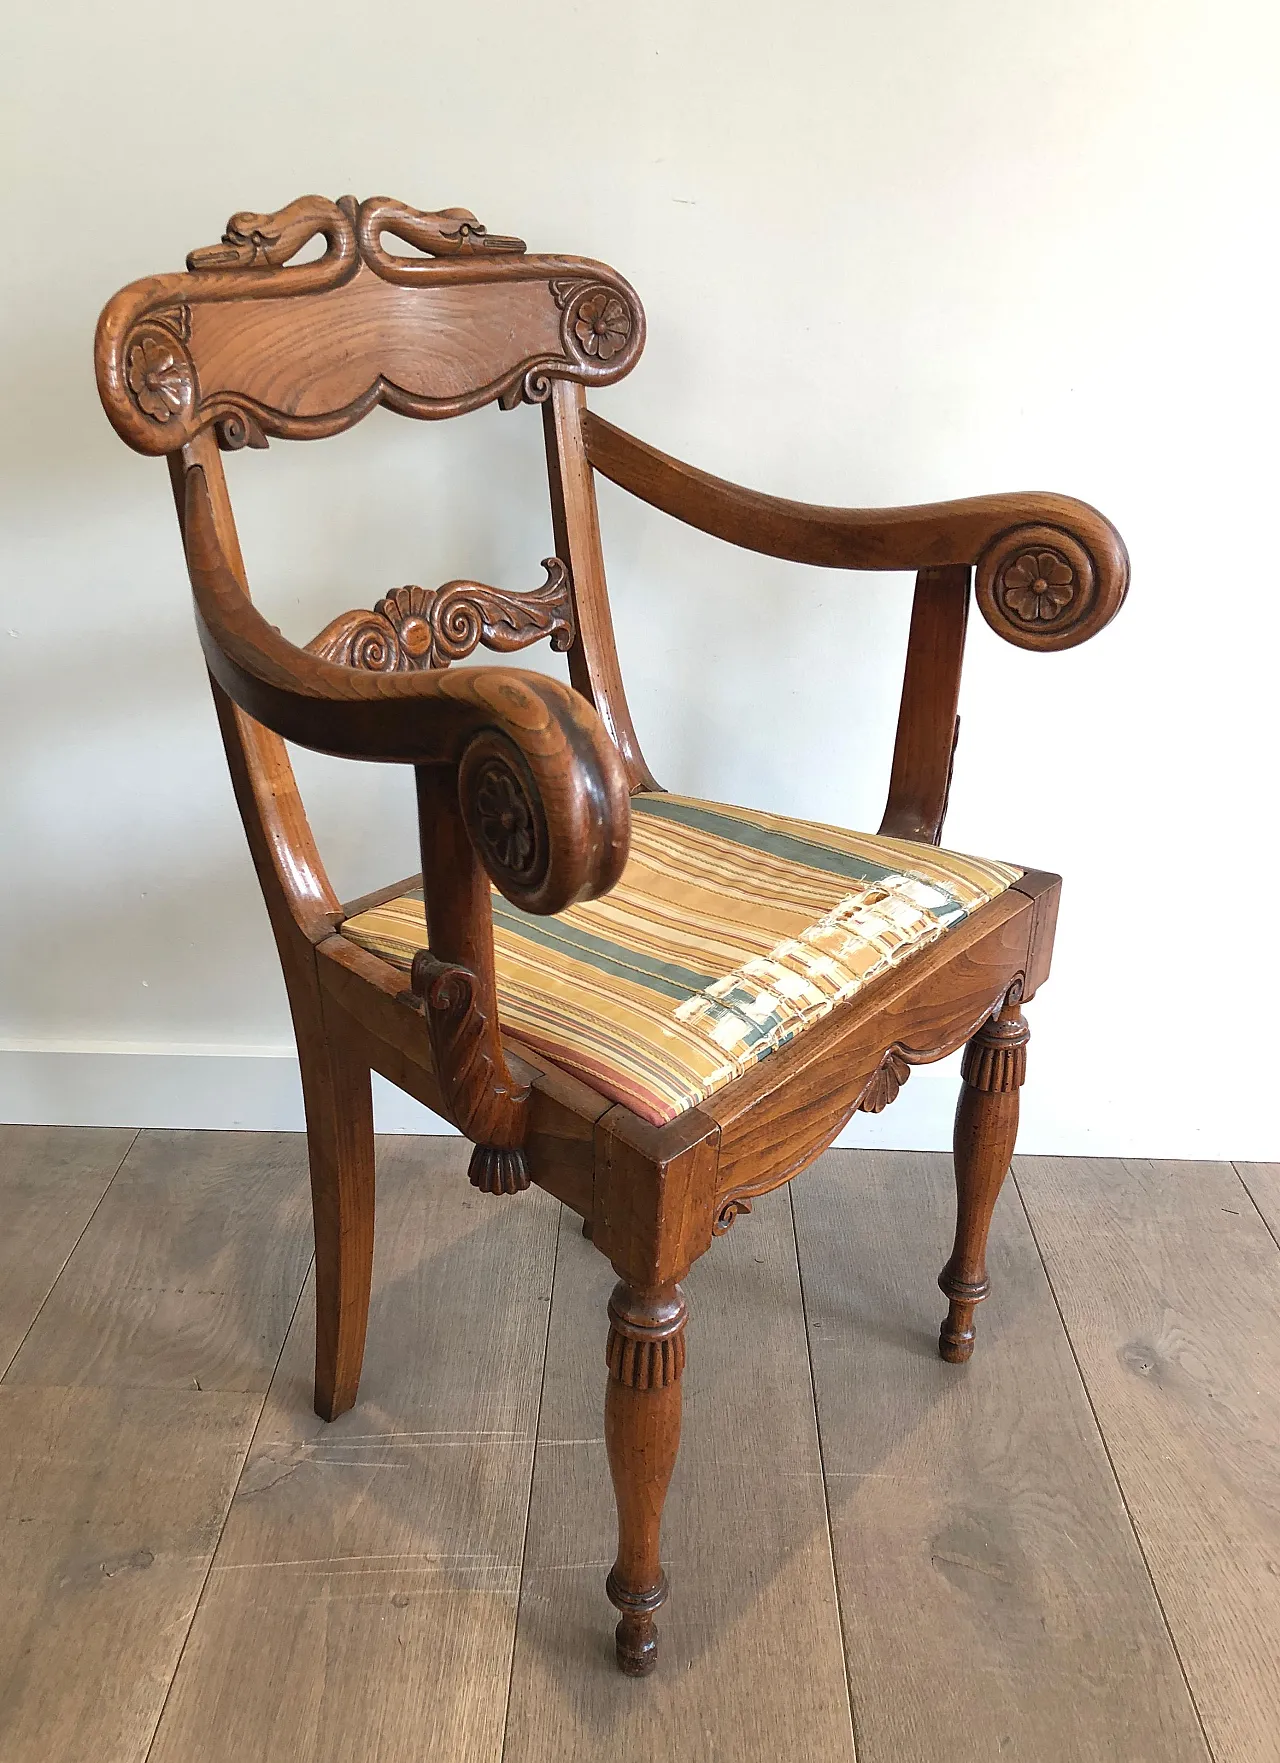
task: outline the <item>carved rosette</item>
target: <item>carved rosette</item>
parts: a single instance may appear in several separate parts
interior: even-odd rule
[[[1099,579],[1093,558],[1077,538],[1064,530],[1047,526],[1022,526],[999,536],[978,561],[975,582],[976,599],[988,623],[1003,637],[1020,647],[1041,650],[1067,648],[1083,640],[1116,609],[1124,587],[1106,612],[1099,606]]]
[[[517,901],[534,893],[545,878],[550,860],[550,840],[539,792],[523,755],[509,738],[493,729],[478,734],[467,747],[459,767],[459,796],[464,820],[474,848],[493,881],[507,897]]]
[[[894,1101],[910,1075],[909,1064],[897,1047],[887,1050],[857,1104],[858,1110],[873,1113],[881,1112]]]
[[[652,1294],[640,1294],[624,1282],[618,1282],[607,1308],[610,1324],[606,1346],[606,1361],[611,1380],[623,1386],[641,1392],[670,1387],[682,1377],[686,1360],[685,1332],[688,1310],[678,1285],[667,1286]]]
[[[138,325],[131,335],[125,357],[125,383],[130,397],[140,417],[163,431],[169,425],[177,432],[190,417],[197,403],[198,391],[195,367],[185,346],[186,339],[180,328],[157,315],[152,321]]]
[[[561,335],[566,355],[587,370],[587,378],[601,377],[600,370],[608,369],[610,379],[627,370],[638,356],[644,340],[643,315],[630,289],[597,281],[564,278],[551,281],[551,292],[561,311]]]
[[[962,1061],[962,1078],[969,1087],[992,1094],[1019,1090],[1025,1081],[1026,1065],[1026,1049],[1029,1039],[1029,1028],[1020,1008],[1023,986],[1020,978],[1010,988],[997,1010],[967,1043]]]
[[[530,1091],[513,1083],[503,1057],[497,1024],[483,1010],[477,977],[464,966],[440,962],[426,949],[415,956],[411,972],[411,989],[422,1003],[432,1049],[433,1064],[452,1118],[474,1145],[469,1170],[471,1184],[489,1193],[516,1193],[531,1185],[523,1142]]]
[[[382,672],[442,669],[472,653],[480,644],[497,652],[512,653],[547,637],[553,650],[566,652],[574,638],[572,601],[566,567],[558,558],[543,559],[547,580],[527,594],[509,593],[473,581],[452,581],[433,591],[409,584],[378,600],[372,611],[354,610],[341,615],[307,645],[309,651],[335,664]]]

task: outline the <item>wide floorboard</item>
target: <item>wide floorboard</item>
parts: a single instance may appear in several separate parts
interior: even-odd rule
[[[667,1508],[664,1553],[672,1584],[657,1676],[637,1683],[616,1675],[604,1579],[612,1554],[612,1501],[602,1437],[604,1309],[613,1275],[568,1214],[541,1192],[497,1202],[470,1189],[458,1140],[381,1139],[375,1289],[360,1404],[331,1427],[311,1412],[312,1309],[305,1145],[297,1136],[0,1127],[0,1447],[0,1757],[7,1763],[600,1763],[634,1755],[652,1763],[955,1763],[1277,1763],[1280,1736],[1280,1166],[1019,1159],[997,1210],[977,1354],[967,1368],[943,1366],[934,1350],[953,1197],[947,1158],[832,1152],[788,1190],[762,1199],[692,1272],[683,1447]]]

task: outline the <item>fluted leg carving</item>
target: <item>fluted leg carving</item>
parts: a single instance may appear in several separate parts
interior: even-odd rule
[[[655,1613],[667,1597],[667,1581],[660,1564],[660,1530],[663,1508],[679,1445],[687,1308],[679,1286],[672,1284],[645,1293],[622,1282],[615,1287],[608,1309],[610,1323],[606,1352],[609,1375],[606,1394],[605,1436],[617,1507],[619,1551],[606,1585],[607,1595],[622,1615],[616,1630],[617,1664],[625,1674],[639,1676],[653,1670],[658,1656]]]
[[[962,1063],[963,1085],[955,1119],[954,1159],[957,1194],[957,1221],[954,1249],[938,1280],[950,1309],[940,1332],[939,1350],[944,1360],[961,1364],[970,1358],[975,1344],[974,1310],[991,1290],[986,1268],[986,1246],[992,1213],[1012,1157],[1018,1126],[1020,1089],[1024,1080],[1029,1030],[1019,1007],[1021,982],[1012,987],[1001,1008],[967,1044]]]

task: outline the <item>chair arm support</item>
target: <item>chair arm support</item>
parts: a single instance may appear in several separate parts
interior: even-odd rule
[[[443,769],[452,776],[470,841],[496,887],[523,910],[545,915],[608,890],[620,876],[630,844],[629,792],[622,762],[593,707],[566,685],[528,671],[494,667],[408,674],[367,672],[326,662],[288,642],[252,605],[221,546],[204,472],[194,465],[186,471],[184,538],[201,642],[213,678],[242,710],[287,740],[338,756]]]
[[[672,458],[588,411],[583,421],[587,458],[597,471],[643,501],[711,535],[762,554],[829,568],[888,570],[976,566],[976,595],[985,619],[1000,636],[1023,648],[1053,650],[1076,646],[1105,626],[1122,604],[1129,584],[1129,559],[1119,533],[1097,510],[1073,498],[1034,492],[993,495],[938,504],[880,509],[846,509],[805,504],[750,491]]]

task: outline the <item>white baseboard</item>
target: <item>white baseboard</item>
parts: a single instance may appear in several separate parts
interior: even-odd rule
[[[0,1121],[22,1124],[304,1131],[300,1081],[295,1053],[289,1047],[184,1047],[92,1042],[51,1044],[0,1043]],[[892,1149],[948,1149],[955,1085],[950,1072],[940,1084],[935,1076],[905,1091],[892,1109],[879,1116],[858,1115],[838,1143]],[[375,1128],[386,1133],[451,1134],[456,1129],[394,1086],[374,1074]]]
[[[304,1119],[298,1064],[292,1049],[165,1049],[84,1044],[55,1047],[11,1047],[0,1049],[0,1121],[27,1124],[303,1131]],[[386,1133],[452,1134],[456,1129],[375,1073],[374,1083],[375,1128]]]
[[[87,1042],[49,1043],[0,1040],[0,1121],[8,1123],[302,1131],[304,1122],[297,1062],[291,1047],[174,1046]],[[1017,1148],[1022,1154],[1123,1157],[1268,1160],[1277,1156],[1274,1131],[1219,1113],[1204,1121],[1119,1090],[1086,1110],[1047,1086],[1027,1085]],[[948,1150],[959,1079],[959,1054],[936,1065],[917,1068],[893,1106],[880,1115],[857,1114],[837,1140],[837,1145],[900,1150]],[[375,1126],[383,1133],[453,1134],[449,1124],[375,1074],[374,1093]]]

